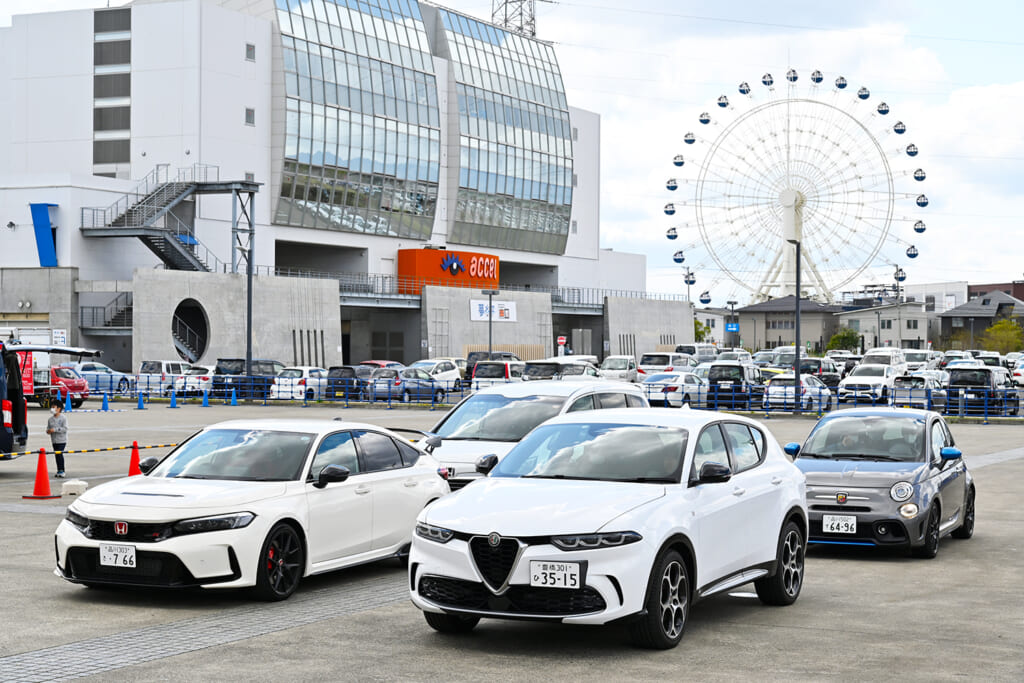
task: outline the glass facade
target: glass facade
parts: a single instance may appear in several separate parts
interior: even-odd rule
[[[553,49],[549,45],[440,8],[439,13],[455,75],[459,112],[460,148],[460,172],[455,221],[449,240],[458,243],[550,253],[563,253],[569,230],[572,196],[572,135],[564,89]]]
[[[274,220],[278,224],[425,239],[431,235],[440,168],[440,120],[432,58],[416,0],[275,0],[282,39],[286,100],[285,143],[281,193]]]

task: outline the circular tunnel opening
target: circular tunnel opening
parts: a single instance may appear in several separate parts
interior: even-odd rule
[[[181,358],[191,363],[197,362],[203,355],[206,349],[209,335],[209,322],[207,314],[201,304],[196,300],[189,298],[180,302],[176,308],[172,320],[172,338],[176,351]]]

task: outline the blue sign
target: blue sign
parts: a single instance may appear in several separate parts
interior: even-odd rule
[[[739,323],[725,323],[725,332],[740,332],[740,327]]]

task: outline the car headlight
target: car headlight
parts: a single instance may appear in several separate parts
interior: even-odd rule
[[[249,525],[255,517],[254,513],[246,512],[232,514],[183,520],[173,524],[173,530],[175,534],[190,534],[243,528]]]
[[[75,512],[69,508],[66,512],[65,519],[83,533],[86,533],[89,527],[90,523],[89,519]]]
[[[442,544],[449,542],[454,536],[455,531],[422,523],[417,523],[415,530],[417,536]]]
[[[903,517],[907,519],[911,519],[917,515],[919,511],[919,509],[917,505],[913,503],[907,503],[899,507],[899,512]]]
[[[640,541],[642,537],[639,533],[632,531],[556,536],[551,538],[551,543],[561,550],[566,551],[593,549],[626,545]]]
[[[902,502],[907,500],[914,494],[914,488],[912,484],[901,480],[893,485],[890,490],[890,497],[897,502]]]

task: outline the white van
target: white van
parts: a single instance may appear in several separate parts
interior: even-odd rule
[[[907,360],[902,349],[889,347],[878,347],[867,350],[858,365],[888,365],[893,367],[897,371],[896,375],[903,375],[908,373]]]
[[[675,348],[675,352],[687,354],[693,357],[698,363],[714,361],[717,357],[718,353],[718,349],[712,344],[708,343],[679,344]]]

